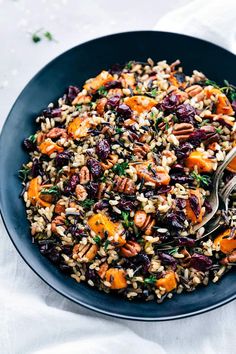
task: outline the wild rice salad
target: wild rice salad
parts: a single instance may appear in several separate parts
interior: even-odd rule
[[[174,293],[195,290],[199,284],[207,285],[210,280],[215,282],[236,263],[236,221],[234,195],[231,199],[231,209],[229,215],[225,215],[225,222],[221,233],[207,239],[197,240],[205,232],[202,228],[195,235],[191,228],[212,210],[208,200],[211,189],[212,174],[235,143],[235,127],[236,94],[235,87],[227,83],[221,88],[214,82],[207,79],[203,73],[194,70],[191,76],[184,75],[179,59],[170,65],[165,61],[155,63],[149,58],[146,63],[130,62],[124,66],[115,65],[108,71],[104,70],[94,78],[87,80],[82,89],[70,85],[66,94],[55,104],[51,103],[36,120],[41,126],[36,133],[24,140],[24,147],[29,153],[31,160],[20,169],[24,187],[22,194],[25,201],[33,239],[38,244],[40,252],[47,257],[64,272],[79,282],[83,281],[106,292],[115,292],[129,299],[156,300],[160,302],[166,297],[171,298]],[[230,179],[236,171],[235,158],[228,167],[224,177],[224,182]]]

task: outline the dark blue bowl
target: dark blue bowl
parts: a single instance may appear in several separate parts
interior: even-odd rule
[[[93,40],[73,48],[55,59],[46,66],[29,82],[16,101],[3,128],[1,139],[0,188],[1,210],[5,225],[12,241],[20,254],[29,266],[48,284],[60,293],[79,304],[96,311],[121,318],[152,321],[153,320],[164,320],[181,318],[211,310],[236,298],[236,272],[229,272],[219,283],[200,288],[193,293],[177,295],[171,300],[159,305],[154,302],[130,302],[114,295],[108,295],[84,284],[80,284],[63,274],[45,258],[39,252],[36,245],[32,244],[23,201],[19,197],[21,186],[17,171],[28,158],[21,146],[22,140],[36,130],[35,118],[49,102],[56,101],[65,91],[69,85],[76,85],[81,86],[86,79],[94,76],[103,69],[108,69],[113,63],[124,63],[130,60],[145,61],[149,56],[156,61],[166,59],[171,62],[178,58],[183,62],[186,74],[195,69],[202,71],[209,77],[219,83],[226,79],[232,83],[236,84],[236,62],[233,54],[217,46],[205,41],[182,35],[170,33],[147,31],[139,31],[112,35]]]

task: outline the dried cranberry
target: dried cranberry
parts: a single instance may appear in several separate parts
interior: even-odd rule
[[[89,160],[88,158],[87,165],[91,173],[94,178],[98,178],[102,173],[102,168],[100,162],[95,159],[90,158]]]
[[[125,104],[120,104],[117,108],[117,112],[121,117],[126,118],[130,118],[132,114],[132,109],[131,111],[130,107]]]
[[[46,118],[53,118],[60,117],[61,115],[61,109],[59,108],[51,109],[53,108],[48,108],[43,111],[43,116]]]
[[[168,254],[162,252],[158,252],[158,256],[161,261],[164,265],[170,265],[175,269],[176,269],[177,263],[176,259],[172,256]]]
[[[184,173],[184,166],[180,164],[174,164],[176,165],[172,165],[171,170],[172,173],[174,171],[176,173]]]
[[[175,153],[177,158],[181,160],[187,158],[193,149],[193,148],[192,144],[188,143],[189,142],[185,142],[181,144],[180,144],[178,148],[175,149]]]
[[[175,174],[171,174],[171,183],[174,184],[176,183],[185,184],[185,183],[190,184],[194,181],[194,178],[190,176],[184,175]]]
[[[112,80],[114,81],[110,81],[106,83],[105,83],[104,87],[109,90],[110,89],[117,88],[121,88],[122,86],[121,82],[116,80]]]
[[[178,245],[181,246],[187,246],[191,247],[194,246],[195,242],[195,240],[187,237],[179,237],[178,240]]]
[[[174,212],[169,212],[166,217],[167,224],[171,231],[175,232],[180,230],[184,229],[184,222],[186,217],[185,216],[184,212],[180,211],[176,211]]]
[[[93,208],[94,212],[96,212],[102,210],[103,210],[109,207],[110,203],[109,205],[109,201],[104,199],[105,200],[102,200],[96,203]]]
[[[116,74],[120,74],[124,67],[125,66],[117,63],[115,64],[113,64],[110,69],[109,71],[112,75]]]
[[[27,139],[24,139],[23,144],[24,149],[28,152],[33,152],[36,148],[36,143],[32,140],[34,139],[29,138],[25,138]]]
[[[78,87],[74,86],[69,86],[68,89],[68,91],[66,96],[67,100],[66,99],[67,103],[72,103],[75,98],[79,93],[80,91]]]
[[[175,202],[176,203],[176,207],[182,210],[183,209],[186,207],[186,200],[185,199],[177,198]]]
[[[112,106],[110,107],[114,108],[119,105],[120,99],[120,95],[115,95],[111,97],[110,97],[107,102],[107,105]]]
[[[135,266],[140,267],[138,266],[142,266],[141,270],[143,274],[144,273],[147,273],[151,263],[149,257],[144,253],[139,253],[137,256],[133,257],[132,262],[133,262]]]
[[[155,194],[159,195],[162,194],[166,194],[171,190],[171,186],[170,185],[166,185],[164,186],[160,186],[156,188],[155,193]]]
[[[193,195],[192,194],[189,198],[189,200],[190,206],[194,213],[197,218],[198,218],[199,214],[200,214],[201,208],[199,204],[199,202],[197,196]]]
[[[33,178],[34,178],[40,175],[41,176],[43,176],[44,172],[43,171],[42,163],[39,159],[35,158],[33,161],[31,170],[31,174]]]
[[[178,103],[178,98],[176,94],[173,93],[168,96],[166,96],[161,104],[161,108],[164,110],[169,111],[171,111],[175,109]]]
[[[64,152],[57,154],[57,155],[55,159],[55,164],[58,169],[60,169],[64,166],[68,165],[69,161],[70,163],[71,154],[68,152]]]
[[[178,118],[180,122],[189,123],[194,123],[194,119],[196,112],[194,107],[189,104],[182,104],[177,107],[176,112],[177,118]]]
[[[190,260],[190,264],[189,265],[195,269],[199,271],[206,271],[210,269],[212,265],[212,260],[208,257],[204,255],[196,253],[194,254],[193,254]]]
[[[107,158],[109,155],[111,151],[110,145],[109,142],[105,139],[99,141],[96,147],[96,152],[99,158],[103,160],[107,159]]]
[[[210,202],[205,199],[203,206],[204,206],[207,214],[210,213],[211,213],[212,209],[212,207],[210,203],[208,203]]]
[[[118,208],[121,209],[123,211],[130,211],[134,209],[134,202],[133,202],[129,200],[126,200],[122,199],[119,201]]]
[[[98,190],[99,184],[96,182],[94,182],[90,181],[88,185],[86,187],[87,192],[90,199],[94,199],[96,197]]]
[[[74,192],[77,184],[79,184],[80,180],[78,175],[76,174],[75,174],[68,180],[70,181],[67,181],[64,187],[64,191],[66,194]]]

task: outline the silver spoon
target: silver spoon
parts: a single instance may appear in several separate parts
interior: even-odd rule
[[[226,185],[222,191],[221,192],[220,198],[221,210],[228,211],[228,207],[229,197],[232,192],[236,187],[236,176],[234,176]],[[200,237],[196,239],[198,240],[207,237],[218,229],[223,225],[221,215],[220,215],[216,217],[209,226],[206,233],[205,233]]]
[[[208,200],[212,207],[212,211],[204,217],[201,223],[195,225],[192,230],[194,234],[198,229],[199,229],[209,222],[216,213],[219,207],[219,183],[222,177],[224,171],[227,166],[236,155],[236,147],[235,147],[231,149],[231,150],[226,156],[225,160],[223,162],[218,168],[215,172],[213,180],[213,188],[211,194],[208,199]]]

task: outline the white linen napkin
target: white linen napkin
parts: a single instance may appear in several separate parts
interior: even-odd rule
[[[132,353],[137,354],[149,353],[158,354],[231,354],[235,353],[236,342],[235,331],[236,305],[232,303],[209,313],[192,318],[169,322],[145,323],[120,320],[100,315],[76,305],[63,297],[50,288],[35,275],[22,260],[16,252],[2,224],[1,229],[0,264],[0,353],[5,354],[126,354]],[[235,0],[196,0],[166,15],[156,23],[155,29],[183,33],[206,39],[227,48],[232,51],[236,52],[235,33]],[[153,10],[158,12],[158,7]]]

